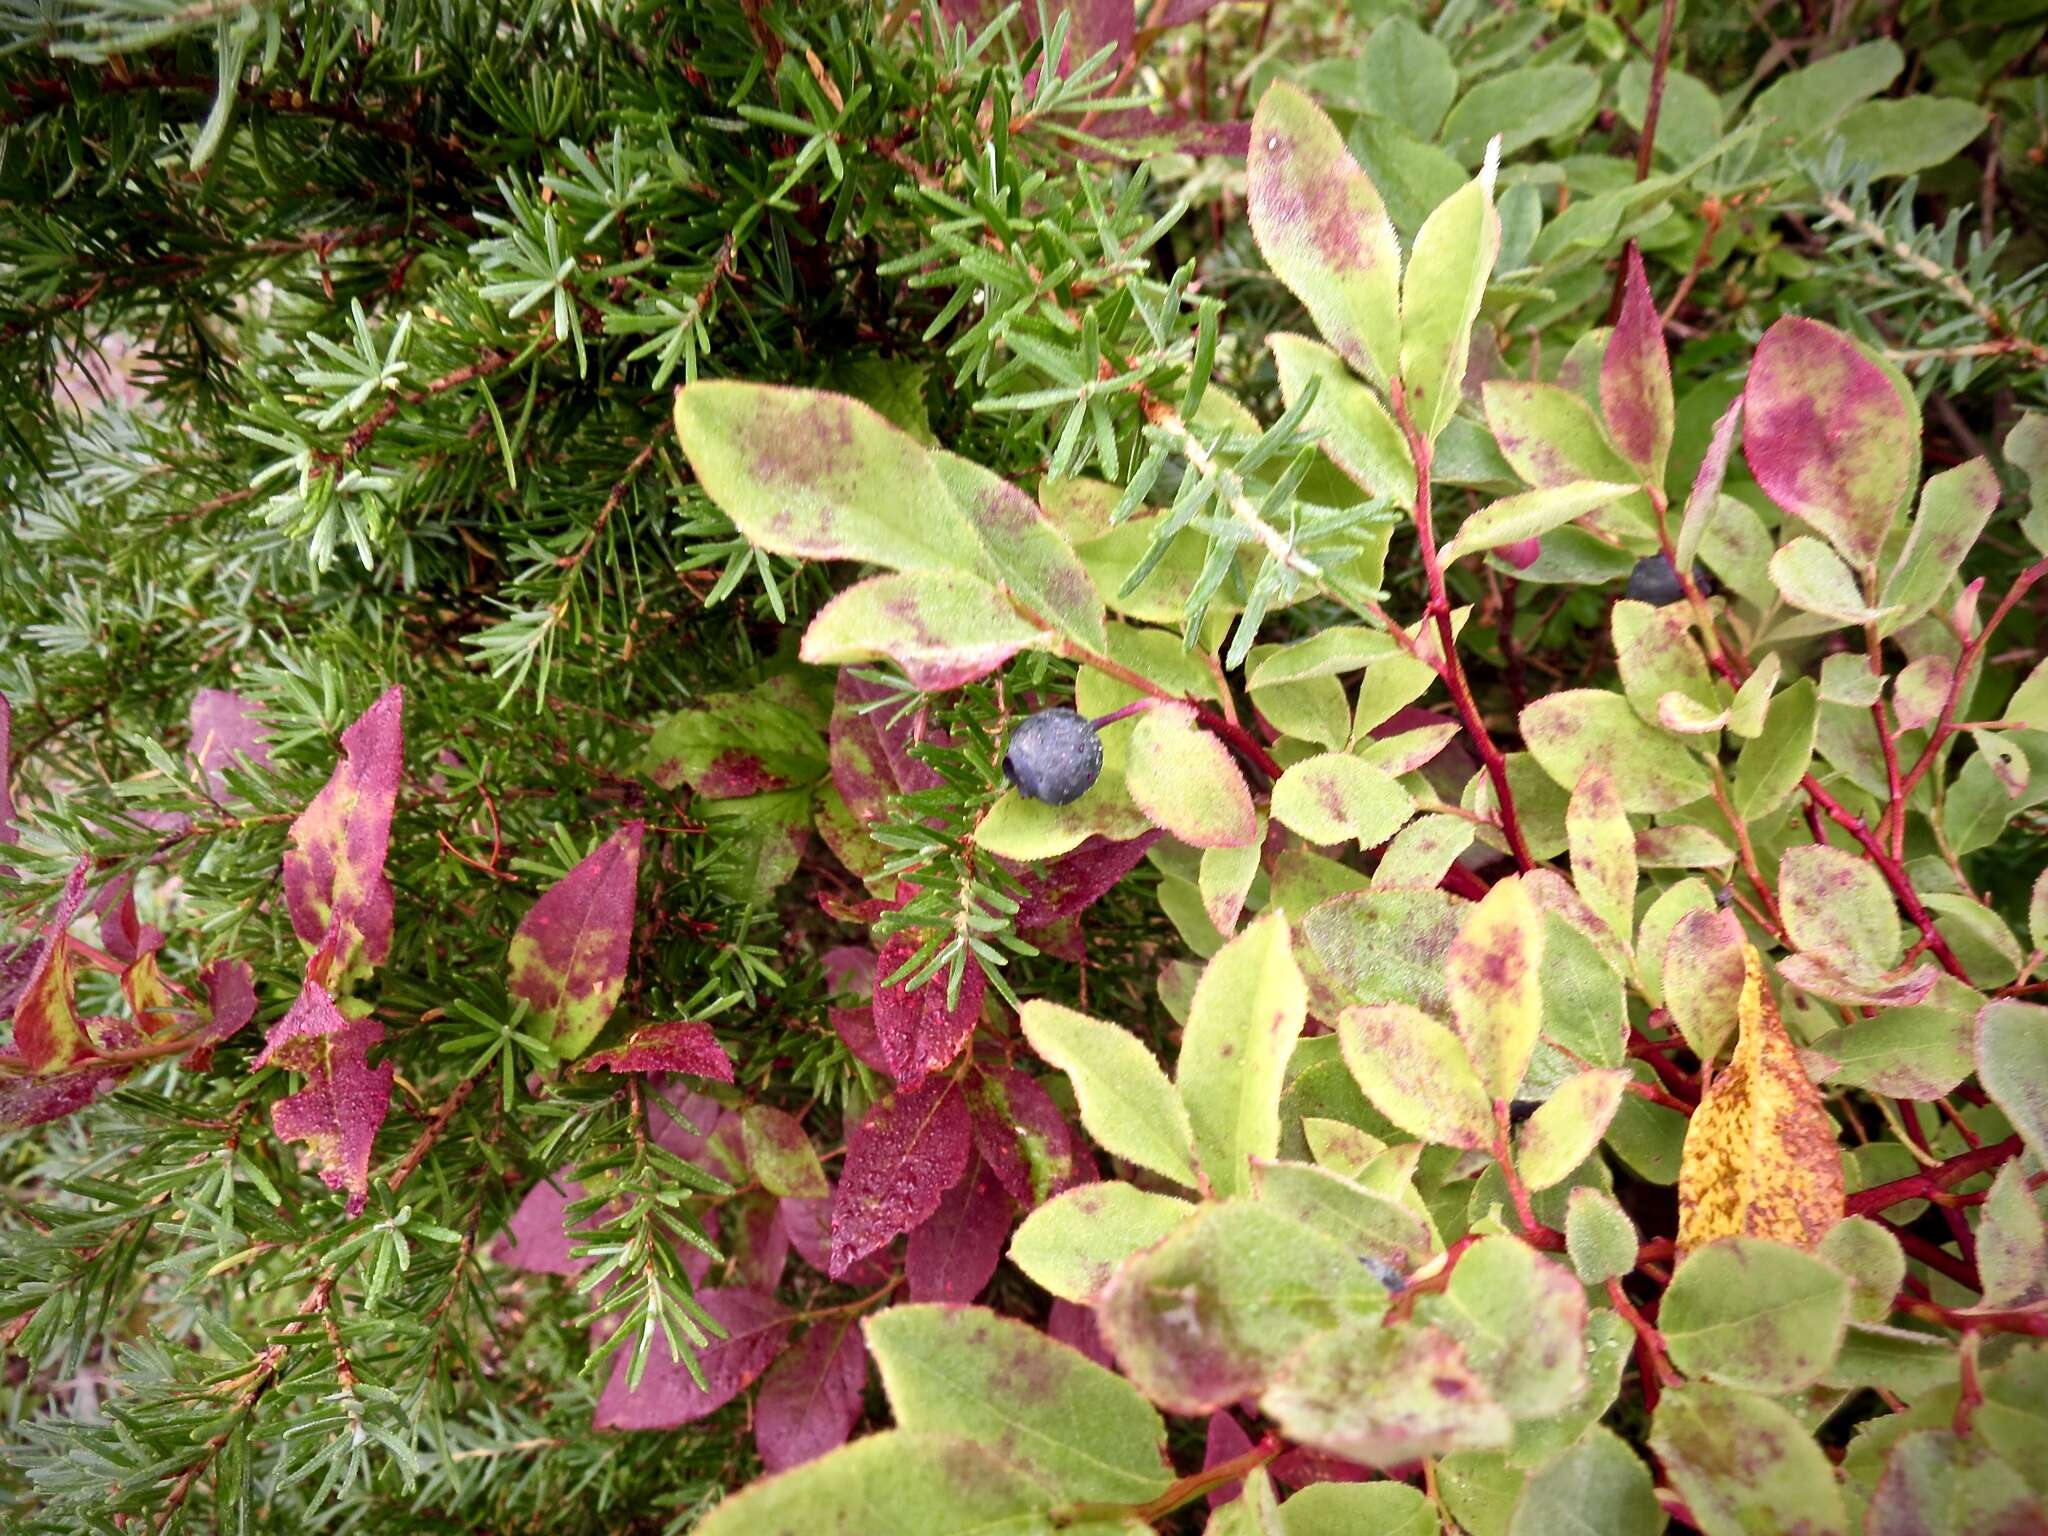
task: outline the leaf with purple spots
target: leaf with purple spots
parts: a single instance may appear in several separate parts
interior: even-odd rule
[[[911,1302],[971,1303],[991,1280],[1003,1254],[1013,1215],[1013,1201],[978,1156],[935,1213],[910,1233],[904,1258]]]
[[[694,1361],[676,1361],[659,1338],[649,1351],[638,1387],[628,1385],[633,1348],[621,1348],[596,1410],[593,1426],[600,1429],[669,1429],[704,1418],[730,1401],[762,1374],[783,1350],[792,1322],[787,1310],[770,1296],[745,1288],[712,1288],[698,1293],[696,1301],[724,1333],[714,1340],[700,1333]],[[692,1362],[702,1381],[693,1377]]]
[[[1395,230],[1376,187],[1352,158],[1329,117],[1295,86],[1278,80],[1266,89],[1255,112],[1246,167],[1248,213],[1254,237],[1272,270],[1306,306],[1323,336],[1358,374],[1383,387],[1396,371],[1400,336],[1399,294],[1401,255]]]
[[[929,1219],[966,1167],[973,1140],[966,1096],[956,1081],[935,1077],[912,1089],[902,1090],[872,1107],[849,1138],[847,1156],[831,1215],[830,1273],[842,1278],[854,1263]]]
[[[979,540],[919,443],[869,407],[843,395],[722,380],[702,380],[678,392],[675,405],[676,434],[704,491],[757,549],[809,559],[844,559],[904,570],[974,572],[986,565]]]
[[[984,676],[1022,650],[1045,644],[1051,633],[1020,614],[997,589],[978,577],[954,572],[908,572],[871,577],[838,594],[814,617],[801,642],[801,658],[814,665],[840,665],[886,659],[894,662],[915,687],[927,692],[942,692]]]
[[[15,998],[13,1017],[14,1050],[37,1076],[62,1072],[91,1054],[91,1045],[76,1012],[73,977],[67,931],[85,900],[93,860],[86,854],[74,865],[44,931],[44,939]]]
[[[1466,1361],[1497,1402],[1515,1419],[1530,1419],[1560,1412],[1579,1398],[1587,1386],[1586,1349],[1587,1306],[1584,1291],[1572,1271],[1515,1237],[1493,1236],[1477,1241],[1459,1260],[1443,1293],[1418,1306],[1418,1316],[1444,1329],[1462,1344]]]
[[[1882,874],[1873,863],[1854,852],[1817,844],[1803,844],[1785,851],[1779,870],[1779,896],[1788,941],[1797,950],[1816,955],[1850,976],[1868,976],[1885,971],[1899,959],[1900,927],[1896,905]]]
[[[1290,1360],[1259,1404],[1290,1440],[1368,1466],[1392,1466],[1454,1451],[1488,1449],[1505,1445],[1513,1429],[1508,1416],[1470,1367],[1456,1338],[1431,1326],[1356,1324],[1313,1340]]]
[[[1980,456],[1929,478],[1923,488],[1908,538],[1882,588],[1878,605],[1894,611],[1883,623],[1881,633],[1892,633],[1928,611],[1961,567],[2000,500],[2000,485],[1987,460]]]
[[[1543,1002],[1539,976],[1545,941],[1544,919],[1523,879],[1512,877],[1497,882],[1470,913],[1447,957],[1445,971],[1454,1029],[1466,1049],[1489,1096],[1496,1101],[1513,1099],[1541,1034]]]
[[[1633,240],[1626,248],[1622,306],[1602,358],[1599,393],[1610,438],[1651,484],[1661,484],[1674,432],[1675,412],[1671,371],[1660,317],[1649,288],[1640,252]]]
[[[1741,419],[1743,401],[1738,396],[1717,420],[1706,451],[1695,475],[1675,541],[1676,566],[1680,569],[1691,569],[1711,520],[1720,506],[1727,467]]]
[[[813,1144],[796,1117],[771,1105],[748,1105],[741,1114],[743,1143],[748,1165],[770,1195],[800,1199],[824,1198],[831,1190]]]
[[[772,1474],[808,1462],[845,1443],[862,1414],[869,1371],[864,1338],[856,1314],[844,1313],[818,1321],[795,1346],[782,1354],[763,1376],[754,1411],[755,1442],[765,1470]]]
[[[630,951],[643,823],[637,820],[625,824],[537,900],[519,925],[508,951],[508,990],[528,1004],[539,1035],[561,1059],[574,1060],[595,1039],[621,996]]]
[[[1152,823],[1197,848],[1242,847],[1257,841],[1257,816],[1242,772],[1220,739],[1196,726],[1193,712],[1188,706],[1161,703],[1144,712],[1131,736],[1126,780],[1131,798]]]
[[[829,731],[829,761],[833,781],[854,817],[865,825],[886,817],[892,797],[938,786],[943,781],[935,771],[912,755],[909,748],[918,740],[916,715],[900,713],[886,702],[896,696],[880,685],[862,681],[851,668],[840,671]]]
[[[966,1048],[981,1014],[987,979],[978,958],[968,955],[956,996],[950,998],[950,967],[943,967],[919,987],[909,987],[917,972],[899,982],[897,975],[914,960],[925,935],[906,929],[890,936],[879,953],[873,1011],[876,1034],[892,1075],[907,1088],[917,1085],[929,1074],[951,1063]]]
[[[1252,1160],[1276,1157],[1281,1133],[1279,1106],[1285,1070],[1306,1019],[1307,993],[1284,914],[1276,910],[1263,915],[1218,951],[1203,971],[1193,999],[1178,1061],[1176,1086],[1186,1109],[1198,1162],[1210,1188],[1223,1197],[1249,1190]]]
[[[1874,568],[1900,506],[1911,488],[1918,461],[1918,415],[1887,373],[1843,333],[1810,319],[1790,315],[1774,323],[1756,347],[1744,392],[1744,450],[1753,475],[1775,504],[1815,528],[1860,572]]]
[[[395,1065],[387,1060],[372,1068],[367,1061],[368,1050],[382,1042],[386,1030],[373,1018],[346,1018],[320,983],[309,979],[291,1009],[271,1029],[264,1049],[252,1063],[252,1071],[275,1065],[301,1074],[308,1080],[302,1090],[272,1103],[272,1127],[281,1140],[307,1143],[323,1181],[332,1189],[346,1192],[348,1216],[358,1215],[366,1202],[374,1140],[387,1114]]]
[[[1092,1156],[1041,1084],[1027,1073],[1008,1067],[981,1071],[970,1079],[968,1093],[971,1129],[977,1149],[1000,1183],[1017,1201],[1029,1205],[1098,1176]]]
[[[710,693],[695,706],[679,711],[657,726],[643,758],[643,770],[662,789],[686,784],[695,795],[712,800],[729,800],[816,783],[826,769],[826,748],[816,725],[803,707],[811,702],[797,690],[785,688],[779,698],[770,684],[750,693]]]
[[[325,786],[291,826],[283,868],[285,895],[295,933],[313,951],[321,982],[334,984],[359,964],[372,969],[387,957],[392,936],[393,894],[384,870],[395,802],[403,767],[403,690],[394,686],[341,734],[342,757]]]
[[[1371,1105],[1400,1129],[1431,1143],[1475,1151],[1491,1150],[1496,1138],[1495,1119],[1487,1092],[1460,1038],[1435,1019],[1402,1003],[1386,1003],[1345,1009],[1339,1018],[1338,1033],[1343,1060]]]
[[[640,1026],[617,1045],[591,1054],[580,1063],[583,1070],[619,1073],[682,1073],[729,1083],[734,1081],[734,1067],[728,1054],[717,1041],[709,1025],[698,1021],[677,1021]]]
[[[1104,600],[1064,533],[1020,489],[978,465],[949,453],[932,453],[932,465],[981,539],[988,561],[1004,587],[1030,610],[1069,637],[1097,653],[1107,649]]]
[[[1743,952],[1746,944],[1739,920],[1730,911],[1712,909],[1684,912],[1670,930],[1663,958],[1661,983],[1666,1008],[1685,1041],[1703,1061],[1716,1060],[1735,1031],[1744,974]]]
[[[226,795],[225,769],[243,765],[264,770],[272,766],[269,750],[270,733],[262,707],[229,690],[203,689],[196,691],[187,713],[191,750],[216,800]]]

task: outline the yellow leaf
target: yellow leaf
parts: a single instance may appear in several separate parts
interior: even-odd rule
[[[1499,880],[1472,910],[1446,956],[1445,973],[1455,1031],[1465,1045],[1490,1097],[1500,1100],[1513,1099],[1539,1038],[1543,1009],[1538,975],[1544,947],[1543,916],[1521,878]]]
[[[1691,1119],[1685,1137],[1679,1184],[1680,1212],[1677,1245],[1681,1254],[1731,1234],[1764,1237],[1811,1249],[1845,1214],[1844,1174],[1835,1126],[1799,1060],[1763,976],[1762,963],[1754,947],[1745,947],[1743,983],[1738,1006],[1738,1040],[1731,1065],[1714,1080]]]

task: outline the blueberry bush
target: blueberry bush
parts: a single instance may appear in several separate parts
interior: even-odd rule
[[[2003,0],[1746,7],[1457,0],[525,0],[21,0],[0,9],[0,1009],[0,1310],[9,1529],[1095,1536],[2022,1534],[2048,1525],[2048,499],[2048,12]]]

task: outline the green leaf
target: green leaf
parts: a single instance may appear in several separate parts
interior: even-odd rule
[[[1336,351],[1304,337],[1278,332],[1267,339],[1275,360],[1284,403],[1291,409],[1313,384],[1317,392],[1301,422],[1301,430],[1318,438],[1323,452],[1368,495],[1384,498],[1403,508],[1412,508],[1416,493],[1414,462],[1404,435],[1375,392],[1356,378]]]
[[[1254,1164],[1253,1193],[1260,1202],[1282,1211],[1340,1243],[1361,1258],[1369,1258],[1403,1275],[1418,1268],[1432,1247],[1430,1231],[1420,1217],[1393,1200],[1369,1190],[1336,1171],[1297,1163],[1261,1161]]]
[[[1544,948],[1544,921],[1529,888],[1519,876],[1498,880],[1471,911],[1447,955],[1445,976],[1454,1027],[1486,1093],[1495,1100],[1513,1099],[1541,1034],[1543,1011],[1540,970]]]
[[[2001,1167],[1982,1207],[1976,1238],[1976,1254],[1982,1285],[1982,1305],[1990,1308],[2030,1306],[2048,1296],[2048,1233],[2039,1204],[2019,1159]]]
[[[1159,1416],[1124,1379],[1032,1326],[984,1308],[899,1304],[868,1317],[863,1328],[900,1431],[962,1434],[976,1443],[998,1448],[1006,1461],[1035,1480],[1058,1501],[1144,1502],[1165,1490],[1172,1476],[1164,1461],[1165,1427]]]
[[[1531,1475],[1508,1527],[1510,1536],[1654,1536],[1666,1526],[1666,1516],[1655,1498],[1651,1473],[1640,1457],[1609,1430],[1595,1427],[1585,1438]]]
[[[1950,96],[1914,95],[1900,99],[1865,102],[1846,115],[1836,128],[1847,169],[1870,176],[1905,176],[1936,166],[1956,157],[1982,133],[1988,119],[1982,107]]]
[[[1026,1001],[1019,1015],[1023,1034],[1040,1058],[1069,1077],[1085,1129],[1107,1151],[1191,1188],[1198,1184],[1192,1160],[1193,1140],[1186,1109],[1150,1050],[1127,1030],[1045,1001]]]
[[[1643,723],[1622,696],[1596,689],[1574,689],[1551,694],[1530,704],[1521,714],[1521,730],[1529,751],[1551,779],[1567,791],[1576,785],[1587,766],[1597,762],[1611,774],[1625,810],[1632,813],[1656,813],[1678,809],[1708,794],[1711,784],[1697,757],[1679,738]]]
[[[1312,1338],[1291,1357],[1261,1399],[1260,1406],[1289,1440],[1368,1466],[1391,1466],[1459,1449],[1484,1449],[1504,1445],[1511,1434],[1510,1419],[1467,1363],[1457,1341],[1439,1328],[1406,1324],[1386,1326],[1356,1324]]]
[[[1261,1391],[1281,1363],[1302,1343],[1351,1321],[1376,1322],[1386,1307],[1386,1291],[1347,1249],[1282,1213],[1245,1199],[1206,1205],[1194,1219],[1121,1267],[1098,1303],[1097,1315],[1121,1369],[1150,1399],[1172,1413],[1206,1413]]]
[[[1692,612],[1689,604],[1676,603],[1660,608],[1625,599],[1614,604],[1610,622],[1624,692],[1632,708],[1647,723],[1661,723],[1669,706],[1665,701],[1673,692],[1696,707],[1693,713],[1705,721],[1726,713],[1723,700],[1708,672],[1705,659],[1691,632]]]
[[[1744,978],[1743,952],[1746,941],[1739,921],[1732,912],[1712,907],[1682,915],[1671,932],[1664,955],[1662,981],[1666,1009],[1685,1040],[1703,1062],[1717,1059],[1735,1033]]]
[[[981,544],[920,444],[867,406],[844,395],[707,379],[677,392],[675,410],[677,436],[705,493],[758,549],[803,558],[863,561],[899,569],[979,573],[986,568]]]
[[[1301,1489],[1285,1502],[1283,1519],[1286,1536],[1356,1536],[1369,1532],[1373,1536],[1440,1536],[1440,1527],[1435,1510],[1421,1492],[1404,1484],[1384,1480],[1364,1483],[1321,1482]]]
[[[2048,1529],[2048,1511],[2018,1470],[1975,1437],[1966,1438],[1946,1429],[1922,1429],[1902,1436],[1890,1450],[1864,1526],[1866,1536],[1979,1536],[1991,1532],[2021,1532]]]
[[[1769,327],[1752,358],[1744,394],[1744,450],[1757,481],[1777,505],[1815,528],[1858,570],[1873,569],[1919,462],[1916,416],[1888,374],[1865,355],[1847,335],[1815,321],[1788,315]]]
[[[1859,854],[1825,845],[1804,844],[1787,850],[1779,866],[1779,900],[1788,939],[1799,950],[1816,954],[1851,976],[1885,971],[1899,959],[1900,923],[1894,899],[1878,867]]]
[[[1828,618],[1845,625],[1872,624],[1895,617],[1889,609],[1867,607],[1855,575],[1836,552],[1818,539],[1802,535],[1777,551],[1769,565],[1772,580],[1787,603],[1796,608]]]
[[[1250,1159],[1277,1156],[1280,1132],[1278,1108],[1285,1068],[1305,1020],[1307,995],[1284,914],[1274,911],[1261,916],[1221,949],[1206,967],[1197,986],[1181,1047],[1176,1083],[1192,1127],[1199,1164],[1210,1188],[1220,1195],[1239,1194],[1249,1187]]]
[[[1634,933],[1634,906],[1638,878],[1636,840],[1611,776],[1599,764],[1589,765],[1573,790],[1566,817],[1574,888],[1594,914],[1604,922],[1624,947],[1631,945]]]
[[[1918,510],[1905,544],[1882,589],[1880,603],[1893,611],[1883,630],[1891,633],[1929,610],[1959,572],[1965,555],[1972,549],[1998,503],[2001,487],[1987,460],[1981,456],[1929,478],[1921,490]]]
[[[1828,1231],[1815,1253],[1844,1277],[1849,1285],[1849,1316],[1854,1322],[1880,1322],[1890,1315],[1906,1274],[1906,1262],[1901,1244],[1893,1233],[1866,1217],[1848,1216]]]
[[[1104,601],[1064,534],[1023,491],[983,467],[947,452],[931,454],[933,467],[980,538],[988,561],[1007,589],[1031,611],[1080,644],[1098,652],[1106,648]]]
[[[1779,77],[1753,100],[1748,117],[1771,126],[1768,142],[1788,147],[1816,135],[1840,119],[1847,111],[1886,88],[1904,68],[1904,58],[1897,44],[1887,39],[1845,49],[1820,61]]]
[[[1949,1095],[1972,1071],[1971,1044],[1974,1015],[1935,1003],[1888,1009],[1828,1031],[1813,1041],[1810,1050],[1829,1064],[1821,1076],[1828,1082],[1904,1099],[1929,1102]]]
[[[1639,1244],[1637,1228],[1613,1196],[1595,1187],[1579,1186],[1570,1191],[1565,1230],[1568,1254],[1582,1283],[1596,1285],[1626,1276],[1635,1269]]]
[[[696,1536],[761,1536],[770,1532],[862,1531],[881,1536],[1053,1536],[1047,1512],[1052,1502],[1042,1487],[990,1450],[956,1435],[907,1432],[899,1429],[870,1435],[781,1474],[756,1481],[720,1503],[696,1528]]]
[[[1402,1130],[1432,1143],[1479,1151],[1493,1148],[1496,1132],[1491,1102],[1463,1044],[1448,1028],[1415,1009],[1400,1003],[1345,1008],[1337,1028],[1345,1063],[1372,1105]]]
[[[1244,848],[1203,850],[1200,861],[1198,884],[1207,916],[1220,935],[1227,936],[1235,931],[1247,896],[1261,871],[1260,855],[1263,841],[1263,836]]]
[[[1461,1256],[1442,1295],[1423,1299],[1422,1314],[1461,1341],[1467,1362],[1511,1416],[1521,1420],[1556,1413],[1570,1406],[1586,1389],[1585,1336],[1588,1315],[1583,1290],[1572,1272],[1540,1254],[1516,1237],[1484,1237]]]
[[[1571,481],[1504,498],[1477,510],[1460,525],[1456,536],[1443,547],[1440,558],[1446,567],[1463,556],[1541,535],[1630,493],[1632,486],[1598,481]]]
[[[1530,1190],[1546,1189],[1562,1181],[1592,1153],[1608,1130],[1631,1076],[1625,1069],[1611,1068],[1586,1071],[1564,1081],[1519,1130],[1514,1157],[1517,1171]]]
[[[1977,1016],[1974,1052],[1981,1085],[2023,1138],[2035,1159],[2048,1160],[2048,1007],[2004,999],[1986,1005]]]
[[[748,1168],[768,1193],[780,1197],[814,1200],[830,1196],[831,1189],[812,1143],[794,1116],[771,1106],[756,1104],[747,1106],[741,1113],[742,1142]]]
[[[1333,678],[1357,671],[1394,653],[1395,641],[1384,632],[1362,626],[1331,626],[1304,640],[1271,649],[1248,673],[1248,684],[1255,689],[1325,677]]]
[[[1350,1001],[1369,1003],[1403,1001],[1440,1014],[1449,1011],[1442,966],[1472,904],[1442,890],[1361,890],[1318,903],[1301,920],[1312,954],[1327,971],[1335,988]]]
[[[1507,156],[1531,144],[1568,133],[1592,116],[1598,97],[1598,77],[1586,67],[1568,64],[1547,64],[1509,70],[1485,80],[1466,92],[1444,122],[1442,140],[1447,149],[1468,166],[1478,162],[1492,137],[1503,138],[1499,153]]]
[[[1204,1529],[1204,1536],[1289,1536],[1266,1468],[1262,1466],[1254,1469],[1243,1481],[1238,1497],[1216,1508]]]
[[[1756,823],[1774,812],[1796,789],[1810,767],[1819,718],[1818,692],[1812,678],[1802,678],[1775,696],[1769,706],[1761,733],[1743,745],[1737,760],[1731,797],[1736,809],[1749,823]]]
[[[1376,114],[1396,122],[1422,140],[1433,140],[1457,93],[1458,75],[1447,47],[1405,15],[1391,16],[1374,27],[1361,54],[1360,69],[1366,96]]]
[[[1480,175],[1437,207],[1418,232],[1402,288],[1400,327],[1400,374],[1410,415],[1423,438],[1433,440],[1451,418],[1461,397],[1474,322],[1499,249],[1501,227],[1491,199],[1498,160],[1490,153]]]
[[[1356,372],[1381,385],[1392,375],[1401,335],[1398,297],[1402,254],[1377,189],[1352,159],[1327,115],[1294,86],[1277,80],[1264,93],[1254,114],[1246,165],[1247,210],[1254,238],[1274,273],[1303,302],[1323,336]]]
[[[1078,1304],[1092,1304],[1122,1261],[1162,1240],[1195,1214],[1196,1206],[1167,1195],[1143,1191],[1131,1184],[1111,1180],[1088,1183],[1065,1191],[1035,1208],[1018,1227],[1009,1247],[1009,1258],[1031,1279],[1053,1295]]]
[[[871,577],[838,594],[814,617],[801,642],[801,659],[816,665],[840,665],[885,659],[895,662],[914,686],[929,692],[945,691],[988,674],[1019,651],[1046,643],[1051,635],[1016,612],[996,589],[976,577],[955,572],[916,571]]]
[[[1257,817],[1243,775],[1220,739],[1197,726],[1191,708],[1157,702],[1140,717],[1131,739],[1126,779],[1131,798],[1152,822],[1197,848],[1240,847],[1254,843],[1257,835]]]
[[[1305,759],[1289,767],[1274,786],[1271,805],[1274,818],[1312,843],[1324,845],[1352,841],[1370,848],[1389,839],[1413,814],[1413,801],[1390,774],[1344,752],[1329,752]]]
[[[1823,1261],[1786,1244],[1759,1238],[1729,1237],[1704,1245],[1681,1261],[1668,1288],[1657,1320],[1674,1364],[1684,1373],[1767,1394],[1792,1393],[1817,1382],[1836,1358],[1848,1318],[1849,1288],[1843,1276]]]
[[[1538,487],[1559,487],[1582,482],[1602,482],[1617,485],[1615,501],[1637,493],[1635,473],[1609,440],[1598,415],[1584,395],[1555,384],[1509,379],[1491,379],[1482,384],[1481,398],[1488,425],[1503,456],[1521,478]]]
[[[1665,1392],[1655,1412],[1649,1443],[1705,1536],[1757,1536],[1764,1532],[1802,1531],[1808,1536],[1847,1536],[1848,1523],[1831,1464],[1798,1419],[1773,1401],[1728,1387],[1699,1383]]]

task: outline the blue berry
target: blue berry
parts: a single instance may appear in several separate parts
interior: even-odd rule
[[[1020,722],[1012,732],[1003,761],[1004,776],[1026,797],[1054,805],[1066,805],[1078,799],[1094,785],[1102,767],[1104,748],[1092,723],[1069,708],[1042,710]]]
[[[1684,589],[1668,557],[1660,553],[1641,558],[1633,568],[1627,583],[1625,597],[1659,607],[1685,600]],[[1703,566],[1695,564],[1693,573],[1695,584],[1703,597],[1712,595],[1715,590],[1713,579]]]

